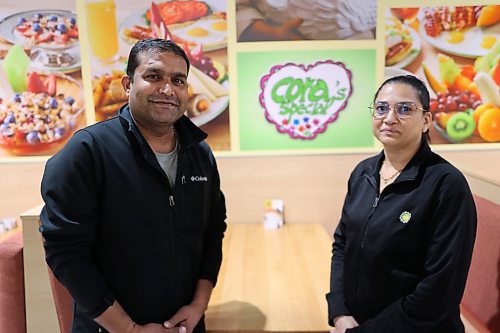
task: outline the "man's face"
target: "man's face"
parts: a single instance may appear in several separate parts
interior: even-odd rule
[[[134,119],[140,127],[155,131],[161,131],[169,127],[179,119],[185,111],[188,99],[187,69],[187,65],[185,61],[181,56],[168,52],[143,52],[138,55],[138,65],[134,72],[133,81],[127,76],[122,79],[122,83],[129,98],[129,106]]]

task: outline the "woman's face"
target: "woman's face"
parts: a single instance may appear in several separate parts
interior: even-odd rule
[[[389,106],[389,112],[383,117],[374,117],[372,123],[372,128],[374,136],[387,148],[405,149],[416,145],[420,145],[421,138],[424,132],[428,130],[432,119],[430,112],[421,111],[422,105],[419,100],[416,92],[411,86],[403,83],[394,82],[385,85],[380,91],[375,100],[375,107],[380,104],[379,111],[384,110],[384,106]],[[398,116],[396,111],[397,105],[402,106],[409,106],[400,110],[404,111],[411,110],[406,117]]]

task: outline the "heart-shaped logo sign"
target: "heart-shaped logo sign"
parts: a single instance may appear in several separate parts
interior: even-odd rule
[[[275,125],[277,130],[281,133],[288,133],[292,138],[313,139],[320,133],[325,131],[329,123],[333,122],[338,118],[339,112],[345,108],[352,92],[351,72],[347,69],[343,63],[328,60],[318,62],[312,65],[307,65],[290,63],[275,66],[261,80],[261,93],[259,97],[260,102],[265,110],[266,119]]]

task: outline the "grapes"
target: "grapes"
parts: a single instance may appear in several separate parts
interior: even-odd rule
[[[456,111],[457,109],[457,103],[452,99],[448,99],[445,105],[448,111]]]
[[[470,107],[465,103],[460,103],[459,105],[458,103],[458,108],[460,111],[464,111],[468,109]]]
[[[214,68],[211,70],[210,70],[208,74],[212,79],[217,80],[219,76],[219,75],[218,71]]]
[[[460,102],[464,104],[468,105],[470,101],[469,95],[468,95],[464,93],[460,95]]]
[[[470,91],[459,91],[455,89],[450,90],[446,90],[446,92],[441,92],[437,93],[437,97],[430,100],[430,112],[434,113],[443,112],[451,112],[462,111],[466,110],[470,108],[474,108],[481,104],[482,102],[479,97],[474,94]]]
[[[435,113],[437,110],[439,104],[437,100],[431,100],[430,103],[430,110],[428,110],[432,113]]]
[[[472,108],[475,110],[478,106],[483,104],[484,103],[480,100],[475,100],[472,104]]]
[[[208,57],[202,55],[201,57],[198,57],[191,59],[192,64],[199,69],[204,73],[211,77],[212,79],[216,80],[219,78],[219,74],[217,70],[214,66],[212,59]]]

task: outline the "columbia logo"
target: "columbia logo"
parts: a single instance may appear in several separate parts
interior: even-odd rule
[[[192,182],[208,181],[208,178],[205,176],[192,176],[191,179]]]

